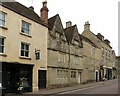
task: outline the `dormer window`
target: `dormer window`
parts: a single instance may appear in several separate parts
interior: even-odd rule
[[[58,42],[60,39],[60,35],[57,31],[56,34],[56,38]]]

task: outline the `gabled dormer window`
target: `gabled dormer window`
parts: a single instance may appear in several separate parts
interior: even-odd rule
[[[21,32],[26,34],[29,35],[30,29],[30,23],[23,21],[22,20]]]
[[[60,39],[60,35],[57,31],[56,33],[56,40],[59,41]]]

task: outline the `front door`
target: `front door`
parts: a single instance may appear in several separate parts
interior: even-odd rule
[[[96,82],[98,82],[98,72],[96,72]]]
[[[81,82],[81,72],[78,72],[78,84],[82,83]]]
[[[39,89],[46,88],[46,70],[39,70],[38,73],[38,85]]]

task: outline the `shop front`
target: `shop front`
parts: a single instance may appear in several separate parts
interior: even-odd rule
[[[32,91],[32,75],[33,65],[29,64],[14,63],[10,63],[4,62],[2,64],[2,86],[6,88],[5,92],[8,93],[15,93],[20,91],[27,92]]]

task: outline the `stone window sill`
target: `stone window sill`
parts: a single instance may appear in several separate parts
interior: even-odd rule
[[[29,57],[20,56],[20,57],[18,58],[23,59],[31,60],[31,58]]]
[[[8,30],[8,28],[3,26],[0,26],[0,28],[7,30]]]
[[[20,32],[20,34],[31,38],[33,37],[29,35],[24,33]]]
[[[0,56],[8,57],[7,56],[5,53],[0,53]]]

